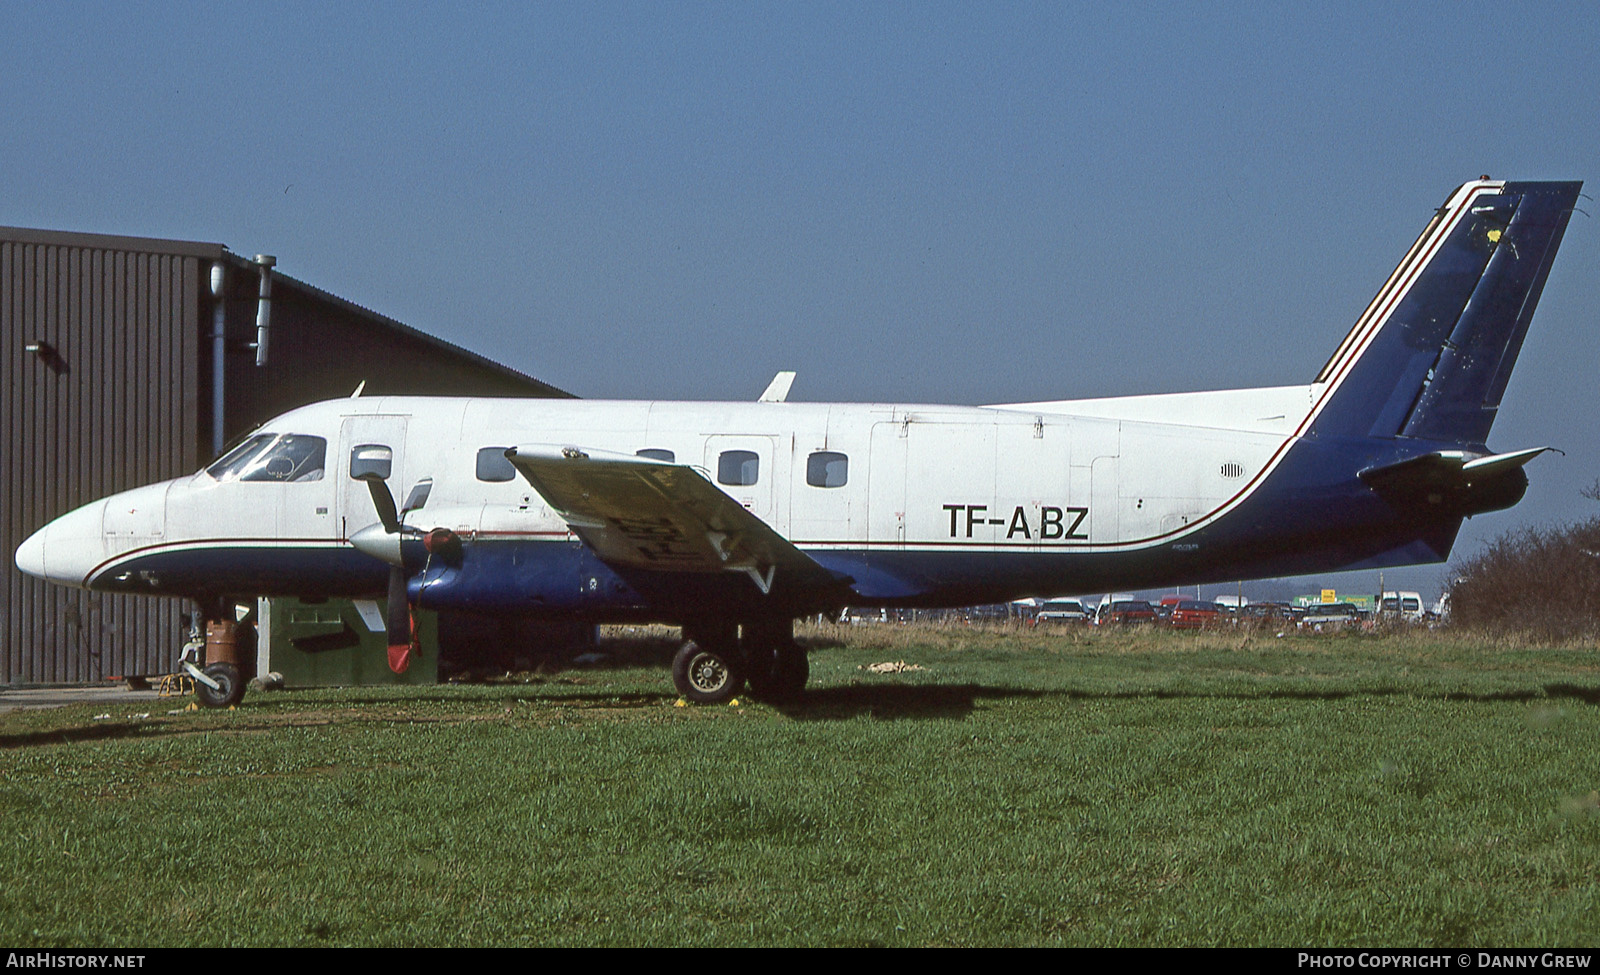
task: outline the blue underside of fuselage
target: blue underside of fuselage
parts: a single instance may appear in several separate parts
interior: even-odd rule
[[[1297,443],[1263,485],[1233,510],[1189,534],[1130,551],[1057,550],[975,551],[882,546],[810,550],[810,556],[848,584],[830,592],[789,590],[781,572],[764,595],[746,573],[661,572],[608,566],[577,540],[468,539],[454,565],[429,560],[418,542],[405,544],[412,601],[422,608],[557,619],[675,622],[711,616],[801,615],[847,604],[934,607],[997,602],[1025,596],[1132,589],[1433,562],[1446,559],[1461,519],[1395,509],[1353,476],[1353,472],[1436,449],[1439,445],[1391,440],[1310,438]],[[116,564],[96,578],[95,589],[202,597],[227,595],[382,596],[389,567],[349,547],[152,549]]]

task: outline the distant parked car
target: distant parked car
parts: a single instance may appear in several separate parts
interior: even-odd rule
[[[1007,604],[986,604],[964,608],[964,620],[969,623],[995,623],[1008,621],[1011,617],[1010,608]]]
[[[1249,604],[1240,611],[1239,618],[1247,625],[1263,625],[1290,622],[1294,620],[1296,615],[1292,607],[1285,603],[1262,602]]]
[[[1168,623],[1174,628],[1197,629],[1208,626],[1215,626],[1223,616],[1216,604],[1199,600],[1186,599],[1173,604]]]
[[[1138,600],[1120,600],[1110,604],[1102,622],[1113,624],[1153,623],[1158,618],[1155,609],[1149,602]]]
[[[1114,602],[1133,600],[1137,598],[1131,593],[1113,593],[1104,594],[1094,609],[1092,623],[1099,624],[1107,622],[1111,606]]]
[[[889,618],[887,609],[875,607],[852,607],[845,608],[838,622],[849,624],[858,624],[887,622]]]
[[[1080,600],[1073,599],[1051,599],[1041,605],[1034,621],[1035,625],[1056,624],[1068,624],[1083,625],[1089,623],[1090,615]]]
[[[1380,598],[1380,613],[1383,617],[1398,619],[1407,622],[1423,622],[1426,616],[1420,594],[1414,591],[1384,591]]]
[[[1362,614],[1358,607],[1350,603],[1317,604],[1307,608],[1298,625],[1306,629],[1344,628],[1361,622]]]
[[[1158,622],[1168,622],[1176,606],[1189,598],[1178,593],[1161,597],[1155,606]]]

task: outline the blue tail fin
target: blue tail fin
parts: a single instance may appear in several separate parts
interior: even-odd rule
[[[1502,182],[1483,180],[1465,184],[1451,195],[1356,324],[1317,379],[1332,388],[1309,433],[1314,436],[1397,437],[1483,446],[1581,186],[1581,182]]]

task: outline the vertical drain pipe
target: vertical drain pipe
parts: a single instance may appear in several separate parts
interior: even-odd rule
[[[253,262],[260,267],[260,285],[258,295],[256,356],[256,367],[262,367],[267,364],[271,313],[271,269],[275,264],[275,256],[257,254]]]
[[[226,359],[225,332],[226,304],[224,298],[225,268],[221,261],[212,265],[210,277],[211,290],[214,300],[213,323],[213,416],[212,420],[213,456],[220,456],[225,444],[225,375]]]

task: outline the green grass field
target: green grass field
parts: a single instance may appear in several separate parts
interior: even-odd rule
[[[1595,647],[1504,646],[1438,635],[1317,637],[935,629],[877,626],[808,634],[814,643],[812,691],[799,706],[677,707],[658,642],[623,641],[609,664],[473,686],[252,693],[236,711],[165,714],[182,700],[96,720],[89,706],[0,715],[0,944],[116,948],[171,945],[1220,945],[1444,947],[1589,946],[1600,940],[1600,663]],[[923,668],[884,675],[863,668],[890,660]]]

